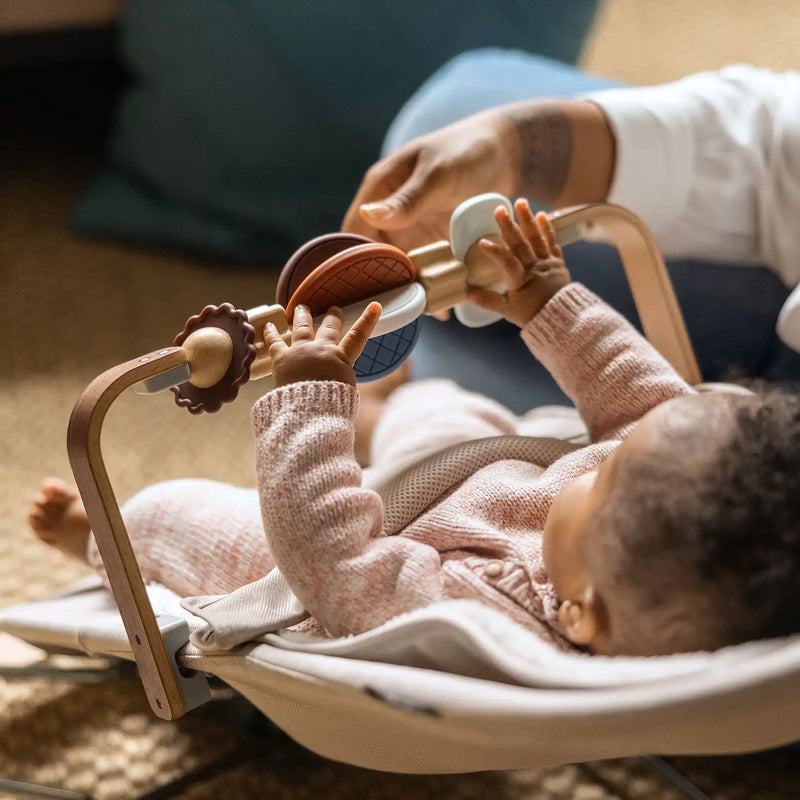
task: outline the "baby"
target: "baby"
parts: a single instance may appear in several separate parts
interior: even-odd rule
[[[403,375],[360,387],[361,409],[352,366],[379,317],[380,307],[373,302],[349,331],[343,333],[340,310],[331,308],[316,332],[307,307],[296,308],[290,346],[269,326],[263,334],[273,360],[274,388],[255,404],[252,416],[256,440],[257,492],[199,480],[174,481],[147,488],[126,504],[123,515],[145,579],[161,582],[182,595],[225,593],[261,577],[277,565],[312,617],[303,627],[337,637],[369,630],[397,615],[448,598],[472,598],[497,609],[560,646],[584,648],[599,654],[653,655],[714,648],[745,640],[800,632],[800,402],[792,396],[694,392],[623,318],[570,277],[548,221],[517,201],[518,225],[502,207],[495,211],[503,241],[482,240],[480,247],[505,269],[507,291],[471,290],[467,298],[518,325],[525,342],[574,400],[592,441],[547,465],[502,456],[454,485],[429,486],[431,502],[399,531],[386,534],[381,496],[363,487],[356,451],[379,467],[483,437],[526,434],[532,421],[447,381],[422,381],[401,386]],[[100,562],[78,494],[52,479],[33,502],[29,523],[40,538],[100,568]]]

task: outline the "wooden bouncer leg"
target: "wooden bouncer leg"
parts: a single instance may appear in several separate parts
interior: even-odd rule
[[[598,203],[565,208],[548,215],[555,230],[559,243],[565,245],[584,238],[591,238],[596,229],[601,229],[618,250],[646,338],[691,386],[702,382],[701,374],[669,276],[659,249],[651,232],[635,214],[620,206]]]
[[[70,419],[67,439],[70,462],[111,587],[130,642],[146,695],[155,714],[162,719],[175,719],[210,698],[207,680],[200,674],[184,675],[178,668],[175,654],[188,640],[188,625],[185,620],[174,617],[155,617],[102,457],[100,442],[102,427],[108,409],[121,392],[135,384],[185,364],[188,358],[181,347],[169,347],[116,366],[97,377],[86,389],[77,403]]]

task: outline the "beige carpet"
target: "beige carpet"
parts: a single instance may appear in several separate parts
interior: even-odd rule
[[[795,0],[605,0],[597,17],[593,32],[586,44],[581,62],[584,67],[599,74],[635,84],[653,84],[673,80],[696,71],[715,69],[731,63],[747,63],[776,70],[791,70],[799,68],[798,45],[800,38],[800,8]]]
[[[46,474],[69,476],[64,440],[69,411],[82,388],[104,368],[170,342],[186,318],[209,302],[228,300],[244,308],[272,300],[275,275],[267,271],[256,273],[186,257],[76,239],[67,227],[66,212],[96,167],[101,150],[102,116],[77,92],[72,75],[64,85],[36,97],[37,82],[19,87],[15,78],[0,76],[3,104],[0,131],[0,435],[5,457],[0,462],[0,606],[35,599],[86,574],[83,569],[33,541],[25,529],[26,501]],[[210,739],[229,741],[226,727],[206,708],[173,725],[152,718],[136,681],[127,678],[103,687],[76,688],[0,681],[0,776],[50,784],[87,792],[100,799],[129,798],[210,759],[219,749]],[[379,774],[326,762],[276,738],[272,745],[286,763],[281,768],[266,760],[200,783],[180,797],[213,798],[489,798],[496,800],[612,800],[625,797],[657,800],[679,797],[637,761],[454,777],[410,777]],[[588,46],[584,64],[601,73],[642,82],[670,79],[690,70],[748,58],[777,67],[789,66],[800,28],[792,0],[755,3],[718,0],[712,2],[616,0],[607,4]],[[217,415],[194,418],[177,408],[169,397],[123,397],[110,413],[104,438],[110,475],[121,499],[154,480],[193,475],[251,484],[252,460],[247,410],[264,385],[245,386],[244,398]],[[719,799],[800,797],[800,784],[785,753],[734,759],[681,759],[677,763]],[[93,80],[90,73],[80,72],[77,80]]]

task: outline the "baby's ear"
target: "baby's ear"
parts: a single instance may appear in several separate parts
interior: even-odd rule
[[[558,617],[568,639],[575,644],[583,646],[591,646],[605,631],[605,621],[606,617],[604,604],[592,584],[583,591],[581,599],[577,601],[564,601],[559,608]]]

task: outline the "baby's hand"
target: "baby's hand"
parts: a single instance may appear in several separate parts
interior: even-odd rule
[[[562,256],[561,248],[556,244],[553,228],[543,212],[534,217],[526,199],[519,199],[514,203],[519,225],[514,222],[506,208],[498,207],[494,214],[504,241],[499,243],[489,239],[482,239],[479,245],[481,250],[502,266],[506,274],[507,291],[502,294],[485,289],[472,288],[467,291],[467,300],[489,310],[502,314],[507,320],[522,328],[556,293],[570,282],[571,278]]]
[[[272,373],[275,387],[308,380],[330,380],[357,385],[353,366],[365,346],[381,315],[381,305],[372,301],[348,331],[342,335],[342,311],[334,306],[328,311],[315,334],[311,313],[306,306],[298,305],[294,312],[291,337],[291,344],[286,344],[279,334],[274,324],[268,322],[264,329],[264,339],[272,361]]]

